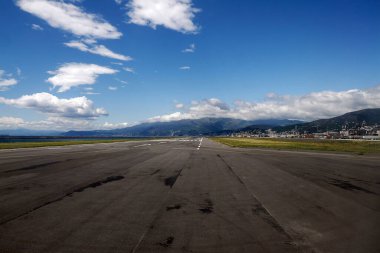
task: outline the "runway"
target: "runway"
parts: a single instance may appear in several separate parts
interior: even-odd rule
[[[202,252],[380,252],[380,156],[360,156],[360,155],[231,148],[204,138],[184,138],[163,140],[7,150],[0,150],[0,253],[45,252]]]

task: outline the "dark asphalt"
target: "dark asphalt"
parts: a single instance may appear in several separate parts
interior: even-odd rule
[[[239,252],[380,252],[380,157],[340,154],[230,148],[204,138],[199,149],[199,139],[152,141],[9,150],[0,150],[0,252],[20,253],[25,252],[92,252]]]

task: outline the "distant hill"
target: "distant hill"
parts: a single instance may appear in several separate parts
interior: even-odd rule
[[[176,121],[166,122],[144,123],[134,126],[120,129],[110,130],[82,131],[70,131],[63,134],[65,136],[122,136],[131,137],[154,136],[183,136],[206,135],[212,135],[228,131],[232,131],[256,124],[265,125],[270,127],[287,125],[296,123],[294,121],[273,119],[267,120],[249,121],[237,119],[225,118],[202,118],[200,119],[189,119]]]
[[[289,125],[289,126],[274,127],[273,130],[280,132],[293,130],[297,126],[298,131],[311,133],[315,132],[338,131],[342,130],[342,126],[345,124],[349,127],[353,127],[361,125],[365,121],[367,125],[373,125],[377,124],[380,125],[380,108],[373,109],[366,109],[347,113],[343,115],[327,119],[323,119],[317,120],[311,122],[300,124]]]

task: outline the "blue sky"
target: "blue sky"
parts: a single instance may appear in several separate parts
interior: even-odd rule
[[[246,119],[285,118],[308,120],[334,116],[357,109],[380,107],[380,2],[360,0],[354,1],[301,1],[243,0],[239,1],[221,0],[101,0],[97,1],[79,0],[7,0],[0,2],[0,128],[73,129],[115,128],[146,121],[165,121],[189,118],[214,117],[229,117]]]

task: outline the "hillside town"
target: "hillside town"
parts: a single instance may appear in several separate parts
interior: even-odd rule
[[[314,132],[310,132],[299,130],[297,124],[292,130],[286,131],[276,131],[272,129],[258,129],[246,131],[241,131],[233,133],[229,136],[234,137],[259,138],[299,138],[322,139],[352,139],[375,140],[380,140],[380,124],[369,125],[364,121],[360,124],[351,124],[347,122],[340,127],[340,130],[323,131]]]

